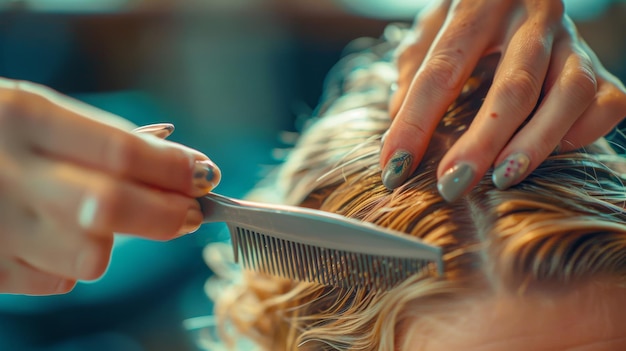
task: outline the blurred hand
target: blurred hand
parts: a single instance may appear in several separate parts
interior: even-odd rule
[[[393,121],[381,152],[384,184],[389,188],[396,188],[414,171],[421,159],[432,135],[445,111],[458,95],[480,58],[489,53],[501,52],[501,59],[491,88],[473,123],[442,159],[438,167],[439,191],[447,201],[454,201],[474,186],[490,167],[494,166],[493,181],[498,188],[505,189],[521,181],[555,150],[566,151],[582,147],[606,134],[626,116],[626,90],[621,82],[604,68],[594,53],[579,35],[573,22],[565,15],[562,0],[533,1],[529,0],[437,0],[418,15],[411,35],[400,46],[396,55],[399,72],[398,88],[390,104],[390,111]]]
[[[144,129],[138,133],[132,133],[133,125],[127,121],[64,96],[46,88],[29,83],[0,79],[0,293],[39,294],[56,294],[70,291],[78,280],[92,280],[102,275],[109,263],[114,232],[131,234],[157,240],[167,240],[197,229],[203,218],[195,198],[207,194],[220,180],[219,170],[204,154],[150,135],[168,135],[159,129]]]

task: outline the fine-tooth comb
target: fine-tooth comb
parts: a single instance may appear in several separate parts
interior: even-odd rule
[[[436,264],[438,274],[443,274],[442,248],[425,243],[414,237],[369,223],[322,211],[305,208],[264,204],[238,200],[212,193],[199,199],[204,217],[204,223],[224,221],[229,229],[236,263],[242,261],[244,268],[281,277],[339,287],[350,287],[385,290],[394,286],[408,277]]]

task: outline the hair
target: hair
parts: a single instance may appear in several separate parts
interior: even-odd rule
[[[478,110],[491,83],[498,57],[488,56],[483,59],[441,121],[417,170],[401,187],[387,190],[381,182],[379,162],[381,139],[391,123],[387,110],[391,87],[398,77],[390,53],[402,37],[396,27],[388,30],[379,44],[346,56],[328,76],[320,105],[286,160],[269,179],[249,195],[254,199],[316,208],[392,228],[444,249],[445,274],[441,277],[430,271],[415,275],[388,291],[340,288],[291,281],[257,273],[227,270],[238,277],[225,284],[209,281],[208,291],[215,300],[222,342],[232,349],[237,338],[244,336],[262,350],[397,350],[405,343],[404,331],[417,320],[447,303],[475,294],[492,294],[503,291],[527,295],[556,287],[565,292],[574,284],[601,280],[623,285],[626,269],[626,191],[620,171],[626,162],[601,139],[583,149],[561,154],[553,154],[522,182],[504,191],[494,188],[490,172],[464,197],[452,203],[443,200],[436,189],[436,170],[438,161],[469,125]],[[215,269],[217,280],[221,269]]]

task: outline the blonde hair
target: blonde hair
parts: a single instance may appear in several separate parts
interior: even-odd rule
[[[396,79],[393,63],[388,59],[389,48],[398,43],[386,41],[383,50],[370,49],[348,59],[348,66],[358,59],[359,65],[340,79],[331,80],[324,90],[333,94],[324,98],[317,116],[305,130],[286,161],[268,183],[251,194],[252,198],[317,208],[374,223],[401,231],[444,248],[445,271],[443,278],[427,272],[412,277],[389,291],[381,292],[351,289],[340,289],[292,281],[246,272],[231,284],[220,285],[218,296],[214,296],[223,341],[230,346],[242,335],[252,340],[262,350],[395,350],[403,347],[405,329],[441,306],[439,302],[449,302],[471,294],[490,293],[505,290],[521,294],[556,286],[566,289],[573,284],[602,278],[622,284],[626,271],[626,190],[619,170],[626,162],[601,140],[583,150],[551,156],[521,183],[505,191],[496,190],[488,173],[473,190],[457,202],[447,203],[437,194],[435,173],[438,161],[471,122],[490,85],[497,58],[487,56],[476,70],[442,120],[418,169],[404,185],[390,192],[381,184],[378,154],[382,136],[390,124],[387,108],[390,87]]]

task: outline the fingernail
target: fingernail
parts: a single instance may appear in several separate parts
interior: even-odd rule
[[[98,201],[96,197],[89,195],[83,201],[78,211],[78,216],[77,220],[81,228],[85,229],[89,229],[93,227],[95,220],[98,208]]]
[[[413,160],[413,156],[409,153],[400,149],[394,153],[383,170],[382,179],[383,184],[387,189],[392,190],[401,185],[408,177]]]
[[[494,184],[498,189],[502,190],[506,189],[518,181],[521,176],[526,172],[530,163],[529,157],[523,153],[516,153],[511,155],[498,165],[495,168],[492,175],[492,180]]]
[[[459,163],[454,166],[444,173],[438,182],[437,187],[440,194],[447,202],[452,202],[459,198],[465,191],[474,178],[475,172],[472,166],[466,163]]]
[[[135,133],[144,134],[150,134],[162,139],[166,138],[173,133],[175,128],[173,124],[167,123],[159,123],[157,124],[152,124],[136,128],[132,131]]]
[[[221,172],[217,166],[213,162],[209,160],[198,160],[194,162],[193,177],[193,187],[199,191],[198,196],[204,195],[209,192],[216,187],[219,183],[221,179]]]
[[[187,212],[183,225],[179,231],[179,235],[189,234],[194,232],[198,230],[202,223],[203,219],[203,215],[199,208],[190,208]]]

